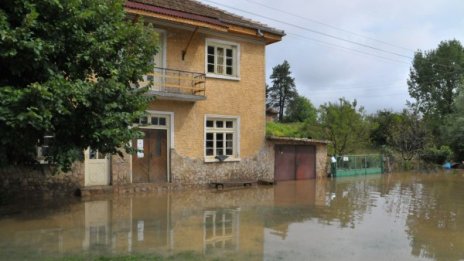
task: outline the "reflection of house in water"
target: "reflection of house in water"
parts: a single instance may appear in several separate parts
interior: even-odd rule
[[[131,223],[132,239],[131,251],[138,252],[149,250],[160,252],[168,251],[171,247],[172,240],[171,236],[170,217],[170,198],[167,194],[149,198],[132,199],[130,200],[131,206],[129,221]]]
[[[96,201],[92,202],[85,202],[85,231],[83,243],[83,250],[106,250],[110,244],[110,219],[111,211],[109,201]]]
[[[208,210],[204,212],[204,253],[207,254],[216,250],[229,251],[238,251],[239,249],[240,216],[240,208],[233,209],[226,209]]]
[[[264,221],[265,227],[270,229],[268,233],[279,237],[285,239],[287,235],[289,225],[296,222],[301,222],[311,218],[314,213],[314,206],[325,206],[325,180],[318,180],[308,180],[296,182],[292,181],[284,182],[280,182],[279,185],[274,187],[274,202],[273,207],[265,210],[266,214],[266,217]]]
[[[0,219],[0,252],[4,249],[27,249],[38,252],[47,256],[43,249],[48,249],[53,253],[74,254],[82,254],[82,250],[99,255],[125,255],[129,253],[154,253],[165,256],[186,252],[190,252],[214,258],[228,256],[234,259],[262,260],[264,248],[265,227],[284,237],[290,224],[311,218],[314,207],[322,196],[317,195],[323,190],[317,190],[317,179],[305,182],[282,182],[278,186],[233,190],[221,192],[207,191],[179,192],[167,192],[129,198],[119,197],[112,200],[90,201],[76,204],[66,210],[46,214],[48,222],[38,222],[34,219],[20,221],[8,231],[2,231],[5,226],[4,221]],[[20,238],[20,240],[7,240],[11,236]]]
[[[85,202],[85,233],[83,243],[84,250],[102,252],[105,247],[107,252],[123,254],[132,252],[137,253],[154,253],[165,255],[192,251],[201,255],[211,255],[218,256],[238,253],[241,249],[240,245],[241,236],[248,237],[243,239],[245,251],[262,254],[262,240],[256,242],[256,238],[262,238],[262,227],[256,228],[255,224],[245,225],[244,230],[240,226],[240,219],[241,209],[237,207],[218,208],[216,200],[211,200],[211,207],[192,206],[189,202],[190,198],[174,197],[168,193],[161,196],[120,199],[113,201],[105,201]],[[171,201],[175,201],[177,205],[173,210]],[[250,232],[255,234],[245,233]]]

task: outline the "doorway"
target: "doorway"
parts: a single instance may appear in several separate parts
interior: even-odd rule
[[[167,154],[167,129],[140,129],[144,134],[143,139],[133,140],[134,147],[137,149],[137,153],[134,154],[132,158],[132,179],[133,183],[150,183],[167,182],[167,169],[168,171],[167,162],[168,157]]]
[[[86,150],[85,149],[84,154],[85,177],[84,184],[85,186],[108,185],[110,184],[110,168],[109,159],[108,155],[101,153],[97,150],[90,148]]]

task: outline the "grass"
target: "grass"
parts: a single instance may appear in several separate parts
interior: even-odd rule
[[[268,122],[266,126],[266,135],[268,136],[285,137],[292,137],[301,138],[305,136],[303,132],[303,123],[284,123],[272,122]]]
[[[266,125],[266,135],[268,136],[283,137],[300,138],[319,139],[323,139],[320,127],[316,125],[313,125],[302,122],[289,123],[269,122]]]

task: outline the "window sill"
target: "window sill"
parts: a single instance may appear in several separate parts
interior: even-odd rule
[[[238,162],[242,160],[239,158],[228,158],[223,161],[222,162],[217,159],[213,158],[205,158],[204,161],[204,163],[221,163],[234,162]]]
[[[214,78],[228,80],[236,81],[240,81],[240,77],[233,76],[219,75],[220,74],[207,73],[206,76],[208,78]]]

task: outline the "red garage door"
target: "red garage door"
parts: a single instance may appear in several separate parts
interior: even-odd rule
[[[275,181],[296,180],[313,179],[316,177],[315,164],[315,147],[306,145],[275,145]]]

